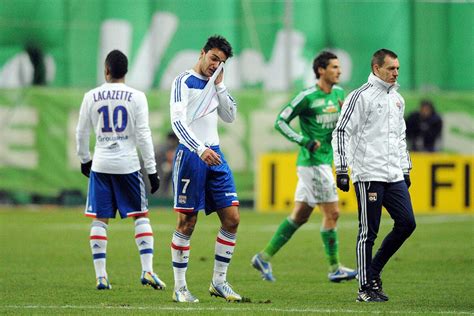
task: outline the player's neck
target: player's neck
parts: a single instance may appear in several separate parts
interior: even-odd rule
[[[113,78],[112,78],[106,82],[111,83],[125,83],[125,82],[124,78],[117,79]]]
[[[194,70],[197,74],[206,78],[209,78],[201,72],[199,65],[199,63],[197,64],[193,67],[193,72]]]
[[[320,89],[326,93],[330,93],[332,90],[333,84],[331,84],[323,80],[319,80],[317,84],[317,85]]]

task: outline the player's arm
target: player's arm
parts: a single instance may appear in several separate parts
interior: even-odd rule
[[[236,117],[237,109],[237,105],[235,101],[232,97],[228,92],[223,82],[216,85],[217,95],[219,102],[217,109],[219,117],[225,122],[230,123],[234,121]]]
[[[196,136],[189,127],[187,121],[187,110],[189,90],[184,81],[184,76],[180,75],[174,81],[172,85],[170,97],[170,109],[171,125],[174,132],[181,143],[191,150],[197,153],[201,158],[201,156],[207,148]]]
[[[76,151],[82,165],[92,160],[90,151],[89,146],[90,133],[92,126],[91,120],[89,112],[89,108],[87,94],[85,94],[80,108],[79,118],[78,123],[76,129]]]
[[[348,155],[350,139],[357,130],[360,118],[359,119],[360,113],[363,113],[363,106],[360,94],[356,98],[352,92],[344,101],[338,121],[332,135],[332,143],[331,143],[333,150],[334,162],[336,170],[336,173],[348,173]]]
[[[401,105],[401,109],[399,112],[399,146],[399,150],[401,165],[404,175],[408,175],[412,167],[411,161],[409,153],[407,149],[406,136],[406,124],[404,118],[404,114],[405,104],[403,98],[400,98]]]
[[[275,129],[281,133],[285,138],[292,142],[296,143],[301,146],[306,146],[309,150],[313,149],[307,147],[312,147],[315,145],[315,141],[297,132],[291,127],[290,123],[294,118],[298,116],[305,107],[307,105],[307,101],[303,93],[300,93],[288,104],[284,107],[278,115],[274,125]]]
[[[144,167],[148,176],[150,184],[150,190],[151,194],[155,193],[159,189],[160,183],[160,178],[156,169],[156,163],[153,143],[151,133],[149,126],[149,114],[147,98],[144,93],[135,93],[135,106],[137,107],[135,127],[135,135],[140,152],[144,163]]]
[[[136,116],[136,124],[135,129],[137,144],[139,148],[142,158],[144,162],[144,168],[148,174],[156,174],[156,164],[154,152],[154,148],[152,138],[151,131],[149,127],[149,112],[147,99],[144,93],[135,93],[135,106],[137,107]]]
[[[225,122],[230,123],[234,121],[236,117],[237,105],[235,101],[231,96],[227,90],[226,86],[224,84],[224,68],[222,68],[221,71],[217,77],[215,82],[215,86],[219,103],[217,109],[219,117]]]

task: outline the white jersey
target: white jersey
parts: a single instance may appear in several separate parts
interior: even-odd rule
[[[223,81],[215,86],[214,81],[219,71],[215,71],[214,75],[210,78],[200,75],[193,70],[187,70],[176,77],[172,85],[170,99],[170,111],[172,128],[182,144],[192,151],[196,152],[199,156],[203,153],[207,146],[219,145],[219,139],[217,129],[218,116],[224,121],[229,123],[234,121],[236,116],[236,104],[234,100],[227,91]]]
[[[403,180],[403,173],[408,173],[411,168],[411,163],[406,144],[405,135],[406,128],[404,117],[405,102],[401,95],[397,92],[398,84],[390,85],[374,75],[370,74],[368,82],[358,89],[350,93],[343,104],[342,111],[333,134],[332,146],[334,153],[334,160],[336,171],[347,171],[348,167],[352,168],[351,177],[353,182],[368,181],[395,182]]]
[[[148,104],[145,94],[122,83],[105,83],[100,86],[87,92],[84,96],[80,111],[79,119],[76,131],[77,151],[81,163],[85,163],[91,160],[89,148],[90,131],[94,128],[96,139],[92,167],[92,171],[111,174],[128,174],[140,170],[140,164],[137,151],[137,144],[143,158],[145,168],[148,174],[156,173],[156,165],[148,115]]]

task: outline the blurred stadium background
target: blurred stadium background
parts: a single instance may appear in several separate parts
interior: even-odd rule
[[[193,66],[201,47],[210,34],[223,34],[233,45],[236,55],[227,64],[226,83],[239,103],[239,117],[235,124],[221,124],[221,143],[227,158],[235,173],[239,195],[244,205],[265,211],[287,211],[291,208],[295,176],[293,160],[296,148],[273,129],[273,123],[278,111],[299,89],[314,83],[311,65],[313,57],[324,48],[338,53],[343,69],[341,84],[348,92],[366,82],[371,54],[383,46],[398,52],[401,63],[400,88],[407,101],[407,114],[416,109],[422,97],[433,100],[444,121],[442,152],[434,155],[414,154],[413,186],[412,191],[416,211],[436,213],[453,212],[474,213],[474,64],[472,60],[474,49],[474,3],[470,1],[435,1],[413,0],[388,1],[324,0],[224,0],[137,0],[0,0],[0,202],[4,204],[83,204],[86,187],[75,153],[74,132],[80,104],[85,91],[103,82],[103,60],[108,51],[117,47],[129,56],[130,66],[127,83],[145,91],[149,98],[151,122],[155,144],[162,144],[169,129],[169,90],[172,79],[181,71]],[[350,193],[341,197],[342,208],[347,211],[355,211],[354,197]],[[170,206],[169,200],[154,196],[151,200],[152,205]]]

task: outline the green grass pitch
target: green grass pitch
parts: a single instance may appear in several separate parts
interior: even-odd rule
[[[173,278],[169,245],[177,217],[172,211],[152,211],[150,216],[155,237],[155,270],[169,286],[164,292],[141,286],[139,281],[140,271],[139,256],[135,245],[132,219],[112,220],[109,226],[107,263],[109,276],[113,289],[109,291],[97,291],[88,238],[90,219],[83,216],[81,209],[33,209],[11,208],[0,210],[0,314],[131,314],[250,315],[305,315],[309,314],[346,315],[350,314],[407,315],[474,314],[474,215],[417,215],[417,229],[414,234],[389,262],[383,274],[384,288],[390,299],[389,303],[355,303],[357,287],[356,281],[334,284],[327,281],[327,266],[319,233],[320,215],[315,213],[311,219],[276,256],[272,262],[277,281],[273,283],[264,282],[250,264],[251,257],[264,246],[286,214],[262,214],[242,209],[237,245],[227,277],[237,292],[251,299],[250,303],[227,303],[221,299],[210,297],[208,289],[212,274],[214,245],[219,223],[216,215],[200,215],[191,244],[191,256],[187,276],[189,289],[201,300],[198,304],[177,304],[172,302]],[[354,267],[357,218],[354,214],[342,214],[339,224],[341,261],[347,266]],[[376,246],[380,244],[382,238],[391,228],[392,221],[384,215]]]

